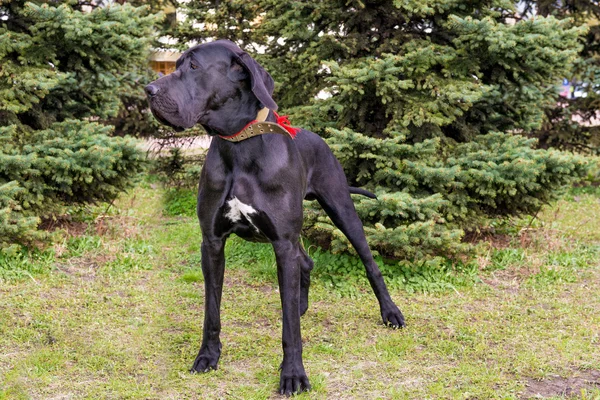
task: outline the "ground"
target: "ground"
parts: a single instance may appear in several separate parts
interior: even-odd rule
[[[226,283],[223,296],[223,350],[219,371],[196,375],[188,373],[199,347],[203,313],[203,288],[199,254],[200,234],[195,217],[164,215],[163,190],[154,184],[142,183],[132,192],[120,198],[109,210],[92,210],[77,223],[57,223],[57,244],[43,251],[0,257],[0,399],[202,399],[277,399],[281,345],[280,306],[273,255],[268,245],[250,244],[237,239],[228,241]],[[521,222],[510,236],[493,235],[475,248],[474,262],[414,265],[389,263],[384,269],[392,296],[406,316],[407,328],[393,331],[382,325],[375,299],[352,257],[337,257],[307,245],[316,262],[309,309],[302,319],[305,364],[313,389],[298,398],[323,399],[407,399],[446,398],[451,399],[600,398],[600,194],[575,193],[543,211],[536,220]]]

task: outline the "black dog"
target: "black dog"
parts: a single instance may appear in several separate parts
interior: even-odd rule
[[[222,40],[192,47],[179,58],[176,71],[151,83],[146,89],[153,114],[159,121],[180,131],[200,123],[213,137],[200,178],[197,210],[202,232],[202,266],[205,282],[205,315],[202,345],[191,372],[205,372],[216,368],[221,353],[220,330],[220,307],[225,263],[224,244],[231,232],[247,240],[271,242],[275,251],[278,277],[283,313],[283,356],[279,392],[288,395],[310,389],[302,360],[302,343],[300,329],[300,317],[308,309],[308,291],[313,263],[299,242],[303,219],[302,199],[316,199],[339,229],[345,234],[356,250],[365,266],[368,279],[379,302],[384,324],[396,328],[404,326],[403,316],[392,300],[367,244],[361,222],[356,213],[349,193],[371,194],[361,189],[349,188],[343,170],[327,145],[317,134],[304,130],[294,131],[274,113],[278,106],[272,98],[274,83],[270,75],[251,57],[230,41]]]

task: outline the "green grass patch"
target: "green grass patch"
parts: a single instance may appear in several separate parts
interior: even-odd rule
[[[478,281],[478,265],[474,262],[466,263],[452,261],[440,257],[429,260],[423,261],[403,261],[385,260],[381,258],[376,259],[388,287],[409,292],[444,292],[454,290],[458,287],[468,286]],[[334,254],[313,246],[305,240],[304,245],[309,255],[313,259],[315,266],[310,278],[335,291],[339,295],[354,298],[366,292],[371,293],[364,267],[357,256],[342,254]],[[226,257],[228,264],[228,268],[243,269],[248,273],[248,278],[256,284],[267,283],[277,286],[277,274],[275,258],[272,246],[268,244],[247,242],[237,237],[233,237],[228,240],[226,247]]]
[[[81,236],[76,236],[68,238],[67,241],[66,246],[68,250],[68,257],[79,257],[85,254],[85,253],[100,249],[102,246],[102,238],[97,235],[83,235]]]
[[[105,218],[89,218],[90,228],[78,235],[66,235],[47,251],[25,251],[0,255],[0,349],[0,399],[59,398],[223,398],[262,399],[277,398],[281,352],[281,310],[273,251],[271,245],[251,243],[232,237],[227,243],[225,284],[221,309],[223,351],[218,371],[193,376],[187,372],[200,346],[204,304],[200,249],[200,230],[195,216],[169,216],[156,188],[144,184],[115,203]],[[598,388],[586,383],[600,372],[600,284],[600,239],[588,223],[600,226],[600,203],[594,194],[583,194],[577,199],[567,199],[542,211],[535,221],[515,230],[511,241],[481,243],[473,261],[434,259],[424,262],[377,259],[391,294],[407,318],[407,329],[392,331],[382,325],[378,306],[359,260],[351,255],[335,255],[304,242],[314,263],[308,313],[302,318],[303,356],[313,390],[300,399],[346,398],[401,399],[445,398],[516,399],[535,396],[534,390],[544,391],[546,397],[563,398],[560,391],[572,386],[580,398],[598,398]]]
[[[0,282],[3,280],[9,280],[29,278],[33,279],[35,275],[46,273],[51,269],[55,259],[54,251],[51,249],[42,250],[21,248],[20,250],[8,253],[4,253],[0,251]]]
[[[197,192],[189,189],[176,188],[165,190],[163,201],[164,201],[164,212],[166,216],[196,216]]]

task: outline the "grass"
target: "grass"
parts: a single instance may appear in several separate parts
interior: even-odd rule
[[[199,348],[203,311],[203,288],[199,254],[200,240],[197,221],[179,209],[165,212],[160,190],[142,185],[122,199],[105,215],[91,220],[88,228],[76,235],[64,233],[53,248],[0,258],[0,399],[143,399],[259,399],[276,398],[281,358],[281,323],[274,257],[270,247],[234,239],[228,241],[226,283],[222,302],[223,348],[219,371],[194,376],[187,372]],[[427,398],[470,399],[513,399],[533,397],[564,398],[572,394],[584,399],[600,399],[600,230],[600,193],[573,193],[556,205],[545,210],[519,234],[504,243],[484,242],[478,247],[476,262],[451,265],[439,259],[420,265],[381,265],[393,297],[407,318],[407,328],[396,332],[382,326],[376,301],[355,259],[308,248],[316,263],[308,313],[302,319],[305,365],[314,390],[298,397],[302,399],[422,399]]]

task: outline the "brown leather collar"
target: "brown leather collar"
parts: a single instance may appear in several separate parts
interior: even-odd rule
[[[223,136],[219,135],[220,138],[232,142],[239,142],[255,136],[257,136],[269,133],[276,133],[286,135],[293,139],[294,137],[291,133],[282,126],[274,122],[265,121],[269,112],[269,108],[264,108],[258,112],[256,119],[249,123],[246,127],[236,134],[229,136]]]

